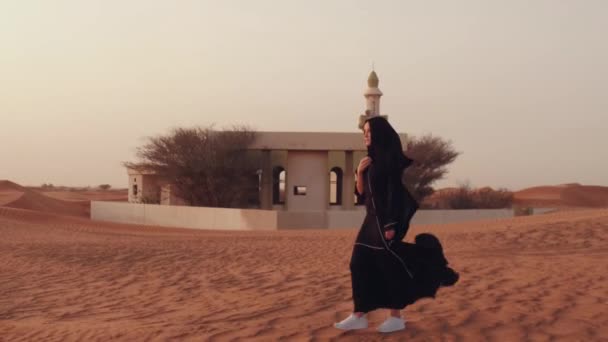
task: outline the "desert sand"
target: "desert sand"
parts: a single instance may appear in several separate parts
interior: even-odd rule
[[[405,309],[404,316],[408,322],[406,330],[384,336],[374,330],[386,316],[386,311],[371,312],[369,329],[353,332],[342,332],[331,326],[352,310],[349,267],[351,249],[357,230],[308,230],[265,232],[227,232],[149,227],[96,222],[83,217],[64,215],[79,210],[79,202],[69,202],[71,211],[59,205],[62,215],[51,214],[50,202],[44,202],[43,211],[0,206],[0,341],[104,341],[109,339],[147,341],[181,340],[200,341],[254,340],[435,341],[510,341],[534,340],[597,341],[608,337],[608,209],[565,210],[545,215],[437,226],[414,226],[407,237],[408,241],[420,232],[432,232],[442,240],[450,265],[462,275],[455,287],[440,289],[437,299],[424,299]],[[24,196],[20,188],[0,194],[0,200],[9,205]]]

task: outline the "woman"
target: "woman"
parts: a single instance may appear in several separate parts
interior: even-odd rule
[[[401,318],[400,311],[421,297],[434,297],[440,286],[452,286],[458,279],[458,274],[448,267],[441,245],[436,237],[430,234],[419,234],[415,239],[416,244],[401,242],[409,226],[409,221],[419,206],[402,184],[403,171],[413,162],[403,154],[400,137],[385,118],[374,117],[367,120],[364,125],[364,140],[368,150],[368,156],[362,159],[357,169],[357,182],[355,192],[359,199],[364,200],[367,213],[356,239],[351,258],[350,265],[354,306],[354,311],[351,315],[333,326],[343,330],[364,329],[368,327],[366,313],[379,308],[390,309],[390,314],[386,321],[379,326],[378,332],[391,332],[405,329],[405,321]]]

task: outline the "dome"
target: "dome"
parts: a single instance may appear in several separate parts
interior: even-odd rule
[[[368,79],[368,87],[373,88],[377,88],[379,84],[379,80],[377,75],[375,71],[372,71],[369,76]]]

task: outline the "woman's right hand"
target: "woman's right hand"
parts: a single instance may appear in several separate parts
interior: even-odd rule
[[[360,162],[357,168],[357,174],[360,175],[362,174],[365,169],[369,166],[372,161],[370,157],[368,155],[360,160]]]

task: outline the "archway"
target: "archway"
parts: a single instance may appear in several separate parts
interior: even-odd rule
[[[342,203],[343,174],[342,168],[337,167],[333,167],[330,172],[330,187],[329,185],[330,193],[330,205],[341,205]]]
[[[286,172],[284,168],[280,166],[273,167],[272,185],[273,193],[272,199],[274,204],[285,204],[285,188]]]

